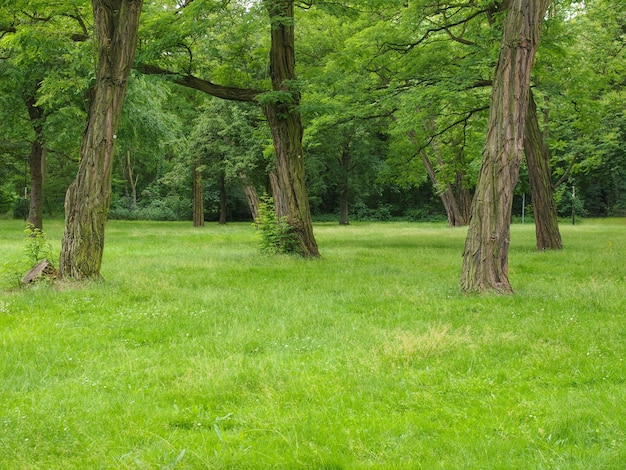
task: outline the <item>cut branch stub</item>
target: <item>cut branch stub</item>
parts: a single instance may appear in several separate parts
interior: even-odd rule
[[[43,279],[50,280],[56,279],[58,274],[57,270],[47,259],[43,259],[26,274],[21,280],[22,284],[26,285]]]

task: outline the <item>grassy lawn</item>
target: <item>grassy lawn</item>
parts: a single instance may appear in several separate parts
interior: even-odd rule
[[[533,224],[513,225],[509,275],[517,294],[510,296],[468,296],[459,293],[458,284],[465,231],[438,224],[397,223],[317,224],[315,228],[323,259],[313,261],[259,254],[256,236],[250,224],[212,225],[196,230],[187,223],[112,222],[108,224],[102,274],[107,281],[82,287],[43,285],[0,292],[0,469],[150,469],[154,468],[265,469],[624,469],[626,464],[626,219],[611,219],[561,226],[565,249],[560,252],[536,253]],[[22,221],[0,220],[0,266],[23,255],[25,240]],[[58,247],[63,223],[50,221],[45,230]]]

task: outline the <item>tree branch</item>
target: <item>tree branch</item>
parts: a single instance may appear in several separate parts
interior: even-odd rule
[[[157,75],[171,78],[173,82],[186,87],[198,90],[213,96],[224,99],[234,101],[255,102],[257,96],[265,92],[264,90],[246,89],[222,86],[189,74],[183,75],[156,66],[145,64],[138,64],[134,68],[145,75]]]
[[[417,151],[418,154],[427,147],[438,137],[442,135],[454,127],[460,124],[466,125],[468,120],[475,114],[482,111],[489,109],[489,106],[484,106],[476,108],[467,111],[466,115],[447,126],[441,130],[431,135],[428,139],[426,143],[418,148]]]
[[[481,9],[458,21],[451,23],[447,23],[443,25],[437,26],[427,29],[423,36],[413,43],[401,44],[386,43],[382,46],[388,48],[388,50],[393,50],[401,52],[408,52],[415,48],[428,39],[431,34],[443,31],[450,35],[449,29],[467,23],[478,16],[489,11],[488,9]],[[456,39],[451,36],[452,39]]]
[[[564,173],[557,182],[552,185],[554,189],[558,188],[569,176],[577,159],[575,154],[570,163],[570,164]]]

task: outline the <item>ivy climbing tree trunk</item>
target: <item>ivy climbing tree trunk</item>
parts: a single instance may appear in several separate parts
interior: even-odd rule
[[[496,67],[491,97],[488,130],[481,168],[478,179],[463,256],[463,264],[460,284],[463,291],[492,291],[510,293],[512,289],[508,276],[508,252],[510,240],[510,224],[513,192],[519,176],[519,167],[522,156],[531,72],[535,55],[539,42],[542,22],[551,0],[511,0],[504,24],[498,62]]]
[[[558,218],[552,183],[552,174],[550,166],[550,149],[544,142],[542,133],[539,126],[536,104],[531,90],[529,95],[528,108],[525,128],[524,149],[528,166],[530,185],[536,232],[537,250],[558,250],[562,248],[562,241],[558,224]]]
[[[65,226],[60,261],[60,273],[62,277],[76,280],[99,279],[104,245],[104,231],[111,200],[111,175],[116,135],[126,91],[127,82],[134,59],[142,0],[92,0],[95,35],[97,43],[96,83],[89,110],[89,116],[81,147],[81,161],[76,178],[67,191],[65,202]]]
[[[316,257],[320,255],[313,233],[311,216],[305,181],[305,173],[302,143],[303,129],[299,112],[300,94],[295,86],[294,15],[294,0],[263,0],[269,15],[271,26],[270,70],[273,91],[263,100],[262,107],[271,129],[276,159],[276,176],[285,204],[274,203],[278,217],[284,217],[293,230],[297,238],[297,250],[305,257]]]

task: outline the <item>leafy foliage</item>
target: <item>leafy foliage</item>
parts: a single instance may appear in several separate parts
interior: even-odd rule
[[[59,255],[58,251],[53,248],[52,244],[43,230],[29,225],[24,230],[26,237],[23,242],[23,252],[21,256],[9,256],[4,259],[0,271],[5,283],[11,287],[15,287],[21,285],[21,279],[29,270],[38,264],[41,260],[47,260],[53,265],[58,266]]]
[[[260,235],[260,247],[262,252],[272,254],[292,254],[297,252],[298,245],[297,240],[292,228],[287,222],[285,217],[277,217],[274,207],[273,199],[266,195],[261,198],[261,202],[259,208],[259,215],[254,223]]]
[[[351,214],[391,207],[392,216],[431,212],[429,191],[438,197],[447,186],[470,191],[474,187],[484,141],[490,81],[496,57],[503,13],[498,2],[485,1],[456,4],[428,0],[402,1],[298,2],[295,24],[298,81],[283,84],[302,95],[299,109],[305,125],[305,161],[311,208],[318,217],[337,213],[346,173],[341,161],[342,149],[350,151],[348,183]],[[238,172],[246,173],[260,192],[265,191],[270,139],[257,110],[197,96],[168,81],[188,73],[224,86],[264,89],[256,104],[294,101],[290,91],[270,91],[268,60],[270,27],[264,2],[165,1],[145,2],[137,63],[169,68],[175,75],[157,79],[134,73],[130,82],[122,124],[118,136],[114,178],[114,214],[133,210],[129,168],[134,174],[137,207],[162,207],[191,199],[189,158],[205,159],[205,203],[217,200],[216,175],[223,173],[238,199]],[[626,177],[624,95],[624,4],[607,0],[589,0],[583,3],[557,0],[547,17],[532,81],[544,123],[545,138],[553,154],[554,180],[577,186],[577,194],[589,215],[622,215],[626,213]],[[44,202],[47,213],[62,212],[65,191],[77,168],[79,147],[94,77],[90,3],[80,0],[45,2],[18,0],[1,4],[0,19],[0,212],[6,213],[24,192],[25,165],[37,125],[27,116],[25,99],[33,99],[44,112],[42,137],[47,163]],[[429,177],[424,165],[427,160],[433,166],[435,178]],[[172,210],[183,218],[189,211]]]

